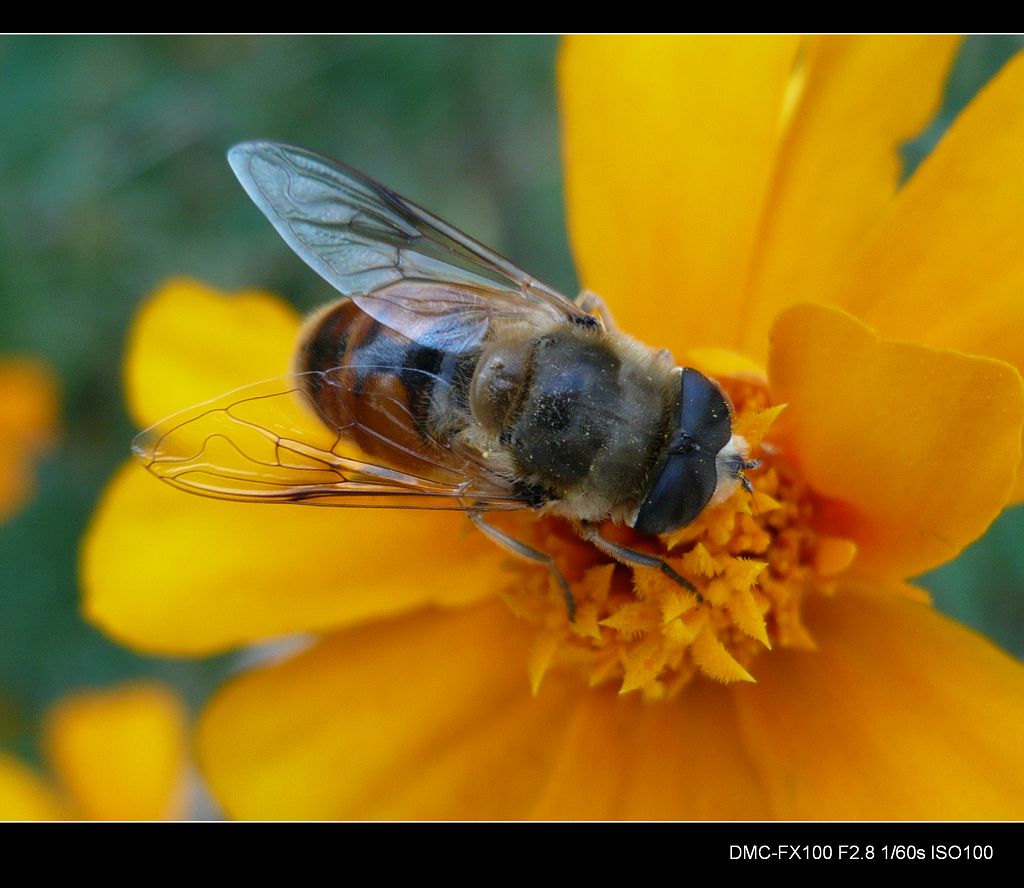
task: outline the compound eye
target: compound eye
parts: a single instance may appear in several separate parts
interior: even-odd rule
[[[697,444],[702,451],[709,451],[715,456],[728,443],[732,435],[732,415],[728,402],[719,386],[706,376],[690,368],[683,368],[681,372],[681,388],[680,407],[677,417],[676,434],[682,433]]]
[[[696,370],[683,368],[680,375],[680,397],[668,455],[658,468],[655,481],[635,518],[634,529],[645,534],[664,533],[686,525],[696,519],[712,498],[717,487],[717,456],[730,440],[732,433],[731,411],[724,394],[717,384]]]
[[[663,465],[655,483],[638,513],[634,525],[636,531],[643,534],[656,534],[665,533],[688,524],[697,518],[714,495],[717,484],[716,454],[704,451],[696,451],[691,453],[671,455]]]

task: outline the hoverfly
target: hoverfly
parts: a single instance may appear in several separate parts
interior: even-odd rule
[[[335,506],[464,510],[481,531],[511,552],[546,565],[562,589],[571,621],[575,612],[571,590],[550,556],[513,538],[484,519],[487,512],[527,509],[571,520],[581,536],[617,561],[657,568],[696,594],[697,589],[663,560],[612,542],[598,532],[607,517],[645,534],[660,534],[687,524],[746,480],[748,444],[732,431],[731,405],[716,382],[617,330],[606,307],[593,293],[572,301],[448,224],[357,171],[303,149],[259,140],[232,147],[228,160],[245,190],[299,257],[343,295],[307,319],[296,350],[292,376],[247,387],[174,415],[139,435],[132,448],[155,476],[184,491],[226,500]]]

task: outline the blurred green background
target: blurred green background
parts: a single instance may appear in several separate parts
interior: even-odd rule
[[[38,716],[58,697],[75,688],[147,674],[172,682],[197,707],[231,668],[230,658],[178,661],[138,657],[106,640],[77,617],[77,544],[105,482],[127,453],[133,430],[122,405],[120,359],[129,323],[141,300],[168,276],[190,275],[229,290],[253,286],[278,291],[306,311],[331,297],[330,289],[285,247],[239,187],[224,160],[225,150],[235,142],[260,136],[300,144],[346,161],[446,218],[565,292],[575,293],[576,283],[564,227],[554,68],[557,40],[543,37],[167,38],[0,38],[0,183],[0,356],[14,352],[39,355],[55,365],[64,386],[63,441],[41,468],[38,494],[29,506],[0,529],[0,745],[35,759]],[[1024,654],[1024,508],[1005,513],[988,535],[955,562],[923,579],[943,611],[977,628],[1020,657]],[[959,110],[1024,41],[1018,37],[974,37],[965,42],[935,123],[904,149],[908,171],[925,156]]]

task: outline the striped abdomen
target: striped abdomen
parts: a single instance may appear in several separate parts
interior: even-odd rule
[[[319,371],[322,375],[309,377],[309,391],[323,419],[350,437],[362,451],[390,466],[424,475],[424,456],[434,457],[468,421],[468,388],[479,353],[457,355],[422,346],[371,318],[348,298],[325,308],[308,321],[297,358],[296,372]]]

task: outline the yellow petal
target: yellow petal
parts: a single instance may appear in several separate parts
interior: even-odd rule
[[[870,329],[839,310],[806,304],[782,312],[773,331],[769,375],[774,400],[789,402],[779,422],[789,456],[797,461],[813,490],[834,501],[825,516],[826,531],[854,540],[859,549],[854,567],[866,575],[903,579],[946,561],[983,532],[1007,500],[1020,456],[1021,427],[1024,422],[1024,384],[1016,370],[1002,362],[878,339]]]
[[[295,659],[242,677],[222,691],[205,714],[199,732],[199,755],[214,792],[232,816],[244,818],[576,818],[761,818],[768,809],[739,742],[730,699],[721,689],[698,683],[675,705],[647,706],[637,697],[618,698],[612,689],[585,690],[576,677],[550,672],[537,698],[531,695],[524,667],[529,641],[501,605],[488,605],[456,612],[419,616],[340,633]]]
[[[249,673],[221,690],[202,718],[198,739],[199,758],[213,791],[231,816],[244,819],[518,818],[525,815],[547,777],[569,709],[565,683],[556,673],[548,674],[537,696],[532,695],[525,669],[530,636],[501,603],[496,602],[455,611],[421,614],[338,633],[293,660]],[[580,691],[578,678],[570,686]]]
[[[849,262],[853,246],[859,244],[893,198],[901,171],[899,146],[921,130],[937,106],[952,57],[960,39],[955,36],[827,36],[809,42],[802,73],[804,84],[779,153],[750,275],[748,308],[743,312],[741,347],[749,354],[764,361],[769,327],[780,308],[802,301],[827,301],[839,270]]]
[[[1024,461],[1018,468],[1016,482],[1010,496],[1008,505],[1018,505],[1024,502]]]
[[[607,301],[623,329],[657,346],[735,346],[739,331],[738,309],[781,129],[782,103],[799,41],[789,37],[578,37],[565,43],[559,67],[569,228],[582,281]]]
[[[459,604],[496,594],[504,581],[500,553],[459,514],[378,509],[335,509],[293,505],[257,505],[214,501],[186,494],[159,482],[138,465],[126,465],[111,482],[87,532],[82,548],[81,571],[86,617],[113,636],[134,647],[167,654],[208,653],[273,636],[332,627],[378,615],[405,611],[430,603]]]
[[[816,652],[779,651],[758,660],[758,686],[735,688],[744,740],[770,797],[773,817],[789,819],[1022,819],[1024,811],[1024,667],[969,630],[900,594],[845,587],[833,598],[808,600],[808,624],[820,647]]]
[[[718,378],[724,377],[748,380],[763,384],[765,380],[763,362],[755,361],[748,356],[730,349],[697,347],[688,349],[679,356],[681,366],[693,367],[708,375]]]
[[[1019,54],[980,92],[917,171],[858,255],[836,296],[839,301],[886,335],[999,358],[1024,370],[1024,169],[1020,161],[1024,148],[1024,54]],[[1014,501],[1024,500],[1024,470],[1014,492]]]
[[[768,815],[767,799],[742,747],[729,690],[698,679],[674,702],[649,705],[636,695],[616,696],[613,691],[589,691],[581,698],[564,733],[558,739],[558,755],[546,785],[530,816],[545,819],[759,819]]]
[[[59,385],[56,375],[48,366],[37,360],[22,358],[8,358],[0,361],[0,520],[6,518],[26,502],[33,488],[32,465],[36,457],[53,443],[57,430],[59,406]]]
[[[152,684],[137,684],[110,690],[82,692],[62,701],[50,714],[46,728],[47,749],[53,771],[60,778],[81,815],[88,819],[117,820],[150,820],[180,817],[183,809],[186,716],[182,704],[166,687]]]
[[[145,428],[172,414],[248,384],[289,374],[300,323],[295,311],[273,295],[252,290],[230,295],[188,278],[168,281],[146,302],[135,321],[125,359],[126,393],[130,412],[140,428]]]
[[[0,821],[64,820],[71,816],[68,808],[52,787],[31,769],[13,757],[0,752]]]
[[[910,180],[861,251],[838,293],[840,303],[887,335],[989,354],[1024,366],[1024,339],[1019,324],[1024,315],[1024,172],[1020,159],[1024,151],[1024,54],[1019,54],[968,106]]]

